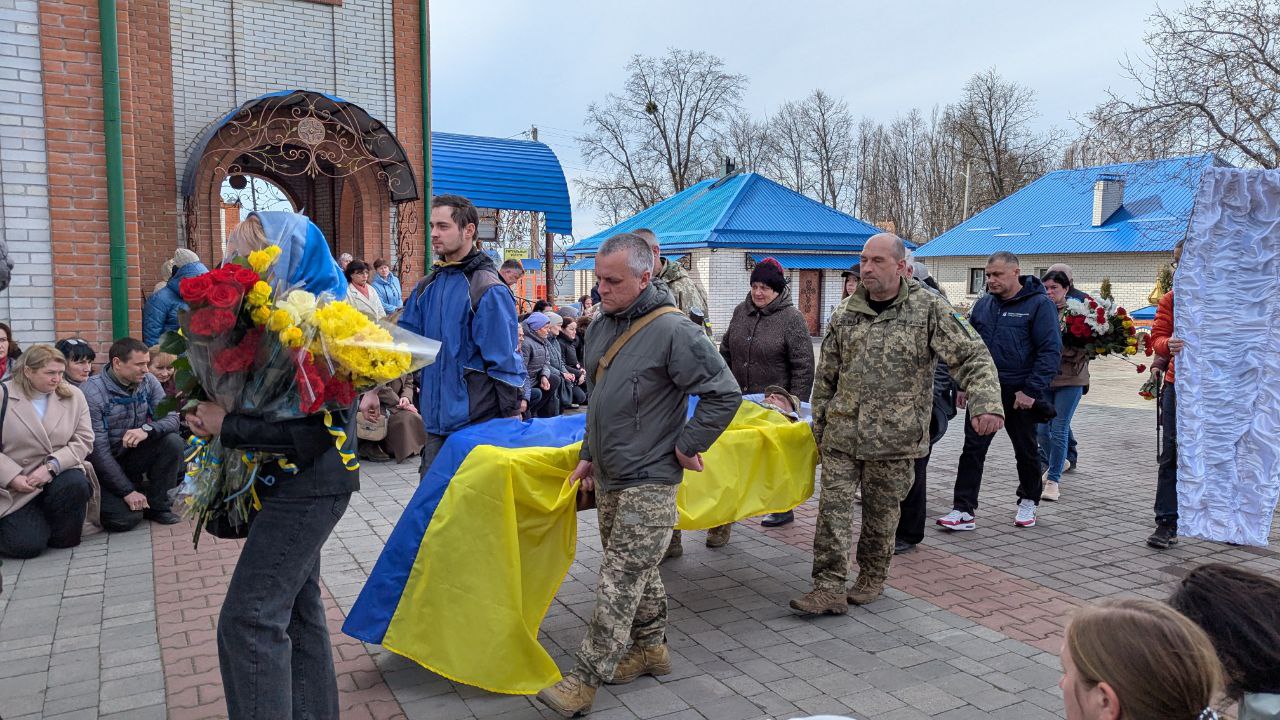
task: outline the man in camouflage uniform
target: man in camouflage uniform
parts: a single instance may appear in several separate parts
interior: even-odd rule
[[[883,232],[868,239],[861,256],[861,284],[833,315],[821,347],[812,400],[813,428],[822,456],[821,496],[814,544],[813,591],[790,602],[792,608],[806,614],[845,614],[849,603],[866,604],[878,598],[887,579],[901,503],[913,483],[913,460],[928,452],[934,366],[939,358],[947,363],[960,386],[970,394],[974,428],[982,434],[993,434],[1004,422],[996,368],[981,338],[946,301],[905,277],[905,245],[897,236]],[[857,549],[858,579],[846,594],[849,571],[855,487],[862,482],[862,527]]]
[[[742,400],[737,384],[716,348],[673,307],[667,287],[651,281],[654,263],[646,242],[635,234],[622,234],[606,240],[595,257],[602,310],[586,337],[585,367],[592,390],[579,463],[567,481],[596,491],[600,533],[604,549],[593,614],[572,671],[560,682],[538,693],[538,699],[566,718],[589,711],[601,683],[626,683],[644,674],[663,675],[672,670],[665,641],[666,595],[658,568],[678,516],[676,496],[685,471],[702,471],[702,455],[730,424]],[[700,397],[692,417],[687,417],[689,395]],[[640,328],[616,351],[611,348],[634,328]]]
[[[652,229],[640,228],[632,232],[647,241],[654,256],[654,277],[670,291],[676,307],[691,319],[696,315],[703,317],[703,328],[708,338],[711,338],[711,328],[706,319],[709,313],[707,296],[705,292],[679,263],[673,263],[662,257],[658,237]],[[708,547],[717,548],[725,546],[729,541],[732,525],[722,525],[708,531],[706,543]],[[683,552],[681,530],[675,530],[663,561],[682,556]]]

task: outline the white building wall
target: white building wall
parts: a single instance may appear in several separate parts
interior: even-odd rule
[[[39,8],[36,0],[0,0],[0,118],[0,234],[7,246],[10,259],[14,264],[10,287],[0,295],[0,317],[12,327],[15,338],[24,345],[54,341],[53,284],[48,175],[44,125],[44,105],[39,36]]]
[[[340,6],[287,0],[172,0],[170,7],[177,172],[179,185],[196,138],[207,125],[244,102],[269,92],[290,89],[312,90],[336,95],[356,104],[395,131],[393,12],[391,0],[345,0]]]
[[[1052,255],[1019,255],[1022,272],[1026,275],[1060,262],[1071,265],[1074,284],[1085,293],[1097,294],[1103,279],[1110,277],[1113,296],[1122,307],[1132,310],[1148,305],[1148,296],[1153,289],[1160,267],[1172,259],[1167,252],[1152,253],[1080,254]],[[970,269],[985,268],[986,256],[971,257],[920,258],[946,291],[952,303],[958,306],[971,306],[979,295],[968,293],[968,281]]]

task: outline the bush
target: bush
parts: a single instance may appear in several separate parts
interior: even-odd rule
[[[1114,299],[1112,292],[1111,282],[1109,277],[1104,277],[1101,284],[1099,294],[1102,298],[1113,301]]]

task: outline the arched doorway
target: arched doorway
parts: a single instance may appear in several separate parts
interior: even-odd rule
[[[399,269],[410,255],[419,252],[416,241],[418,184],[404,150],[388,128],[356,105],[333,96],[308,91],[296,90],[268,94],[246,103],[209,126],[197,139],[183,177],[183,193],[187,244],[203,258],[220,258],[227,224],[224,220],[224,184],[240,176],[274,185],[295,210],[307,215],[323,230],[335,254],[349,252],[358,257],[390,259]],[[257,186],[246,180],[247,189]]]

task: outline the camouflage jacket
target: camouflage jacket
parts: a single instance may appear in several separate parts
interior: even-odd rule
[[[967,392],[972,413],[1004,415],[996,367],[981,337],[946,301],[914,281],[902,280],[898,295],[884,311],[877,316],[868,305],[865,285],[841,303],[832,317],[821,347],[812,399],[814,432],[819,444],[841,450],[860,460],[916,459],[928,453],[935,366],[939,359],[948,364],[961,389]]]
[[[673,262],[662,259],[662,270],[657,279],[666,284],[678,308],[687,315],[693,309],[697,308],[708,321],[704,326],[706,333],[710,334],[708,297],[679,262]]]

